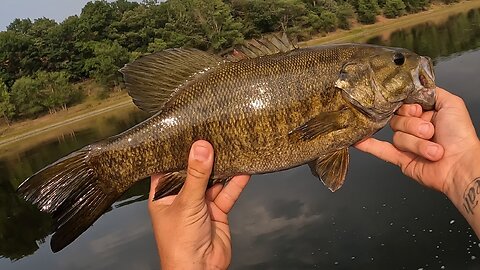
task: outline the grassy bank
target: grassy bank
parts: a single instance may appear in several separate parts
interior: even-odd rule
[[[433,5],[429,10],[422,12],[408,15],[397,18],[389,19],[381,16],[377,16],[378,22],[371,25],[355,25],[349,30],[338,30],[323,36],[316,37],[308,41],[300,43],[300,46],[311,46],[328,43],[359,42],[363,42],[372,37],[382,34],[386,39],[394,31],[411,27],[426,22],[441,23],[445,21],[449,16],[470,10],[476,8],[480,8],[480,0],[472,0],[450,5],[438,4]]]
[[[9,127],[5,126],[0,126],[0,151],[8,151],[12,150],[21,144],[25,147],[34,143],[40,143],[42,138],[56,136],[60,136],[67,130],[72,130],[83,121],[83,125],[88,125],[87,119],[116,111],[120,112],[125,109],[134,107],[129,96],[124,92],[117,92],[110,97],[104,100],[99,100],[93,97],[87,98],[84,103],[71,107],[66,111],[62,111],[52,115],[47,115],[34,120],[28,120],[16,123]],[[348,31],[340,30],[329,34],[323,37],[316,37],[309,41],[299,44],[302,46],[310,46],[325,43],[334,43],[355,41],[360,42],[381,33],[386,39],[390,33],[399,29],[408,28],[421,23],[428,22],[440,23],[446,20],[448,16],[466,11],[475,8],[480,7],[480,0],[475,0],[449,5],[435,5],[430,10],[423,12],[409,15],[394,19],[387,19],[379,16],[379,22],[372,25],[357,25]]]

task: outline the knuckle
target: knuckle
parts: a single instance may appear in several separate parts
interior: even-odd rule
[[[456,103],[456,104],[461,106],[465,106],[465,102],[464,101],[461,97],[457,96],[453,96],[455,97],[451,99]]]
[[[197,168],[193,167],[189,167],[187,170],[187,174],[192,177],[199,179],[209,178],[209,174],[207,172]]]
[[[399,145],[400,147],[400,141],[401,143],[403,134],[400,132],[394,132],[393,139],[393,144],[398,147]]]
[[[390,122],[390,127],[394,130],[398,130],[398,124],[400,120],[400,117],[396,115],[395,114]]]

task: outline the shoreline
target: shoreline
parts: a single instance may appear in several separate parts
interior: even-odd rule
[[[76,123],[111,112],[135,106],[126,92],[117,93],[103,101],[92,101],[79,104],[71,107],[66,111],[59,112],[52,115],[48,115],[35,119],[14,123],[12,127],[0,126],[0,148],[2,150],[8,146],[45,133],[59,130],[58,135],[62,136],[61,127],[67,127]],[[328,33],[324,36],[315,36],[310,40],[298,43],[300,47],[312,46],[321,44],[357,41],[364,41],[383,32],[386,39],[394,31],[411,27],[419,24],[428,22],[439,23],[446,20],[448,16],[464,12],[476,8],[480,8],[480,0],[471,0],[449,5],[433,5],[429,10],[392,19],[387,19],[383,17],[377,17],[380,19],[377,23],[369,25],[357,25],[348,30],[338,30],[334,32]]]

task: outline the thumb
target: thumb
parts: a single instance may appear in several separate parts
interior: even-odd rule
[[[213,147],[206,141],[197,141],[192,145],[189,156],[187,172],[187,175],[184,186],[178,195],[183,202],[192,202],[199,201],[204,199],[206,190],[213,166]]]

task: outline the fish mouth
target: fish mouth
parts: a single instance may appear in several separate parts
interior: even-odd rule
[[[435,108],[436,94],[435,75],[434,75],[432,62],[430,58],[421,56],[420,59],[420,63],[417,68],[412,71],[412,76],[415,87],[415,90],[406,98],[405,103],[410,104],[416,103],[422,106],[423,110],[431,110]]]

